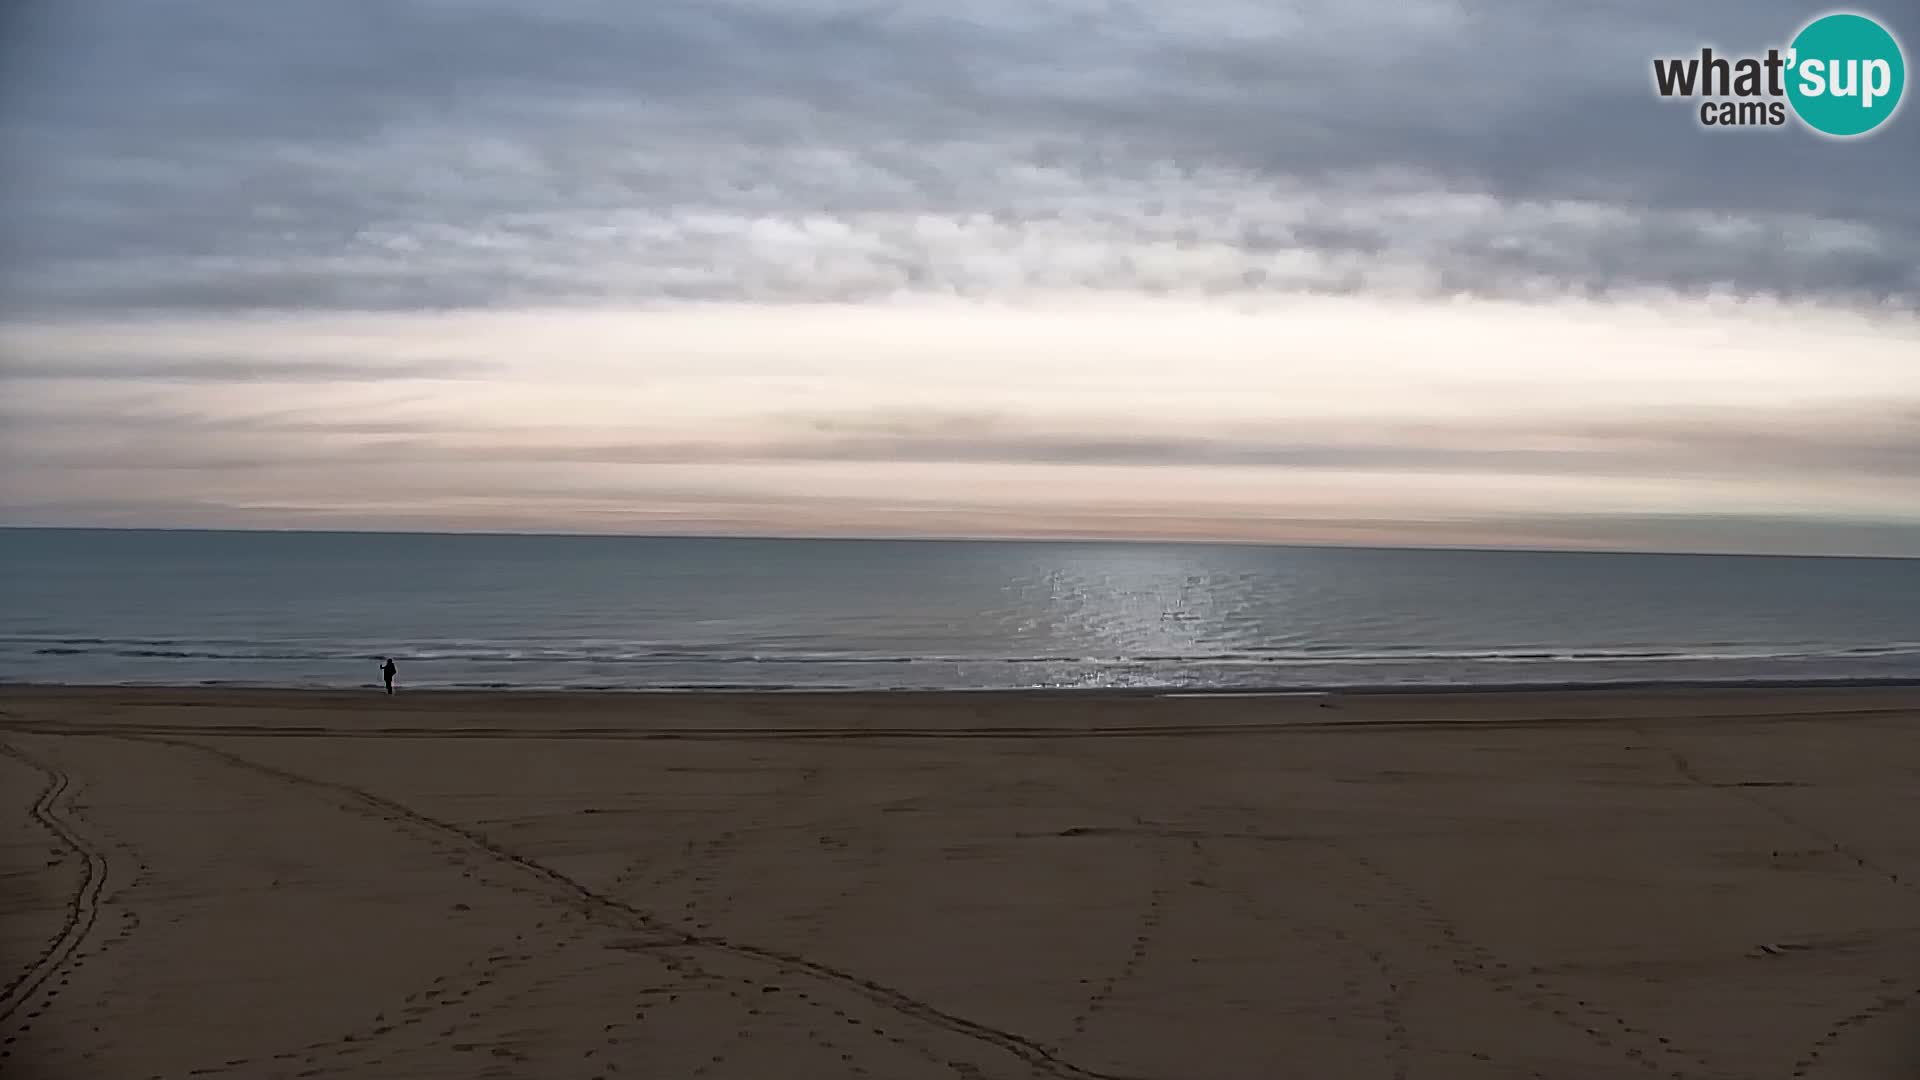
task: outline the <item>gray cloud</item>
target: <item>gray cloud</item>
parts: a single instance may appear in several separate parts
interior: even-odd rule
[[[1503,415],[1497,385],[1454,423],[1294,419],[1270,425],[1136,422],[994,412],[828,411],[831,398],[926,400],[849,365],[813,412],[766,416],[766,385],[702,399],[727,417],[709,437],[648,423],[649,393],[616,355],[590,360],[634,405],[634,426],[569,424],[562,392],[520,410],[490,387],[404,386],[408,381],[541,378],[533,345],[504,342],[502,358],[430,355],[393,320],[368,320],[327,339],[275,341],[348,321],[259,319],[251,336],[221,336],[233,313],[868,300],[912,294],[1012,297],[1055,291],[1235,297],[1277,292],[1521,298],[1763,296],[1893,313],[1858,331],[1875,356],[1911,334],[1920,301],[1920,153],[1911,107],[1892,132],[1846,144],[1794,130],[1711,134],[1648,88],[1651,56],[1780,44],[1808,10],[1787,0],[1478,1],[1109,4],[1092,0],[969,0],[914,6],[847,0],[344,0],[320,6],[287,0],[34,0],[4,7],[0,38],[0,318],[58,325],[9,335],[0,364],[0,499],[10,519],[105,523],[523,528],[550,520],[608,529],[1308,538],[1688,546],[1920,551],[1912,525],[1832,517],[1920,501],[1920,401],[1711,412],[1684,404],[1701,380],[1675,377],[1673,408],[1566,405],[1577,421]],[[1259,470],[1311,502],[1339,469],[1401,477],[1409,494],[1472,487],[1475,519],[1365,518],[1364,498],[1337,506],[1181,491],[1181,469]],[[1533,507],[1527,491],[1591,489],[1603,505],[1653,506],[1689,485],[1705,507],[1818,506],[1796,517],[1504,515],[1489,507]],[[1151,499],[1138,471],[1053,498],[1043,484],[999,502],[948,476],[1018,475],[997,465],[1170,470]],[[851,474],[892,477],[886,493],[847,494]],[[191,340],[260,342],[260,354],[191,349]],[[1910,44],[1920,29],[1902,8],[1887,13]],[[123,318],[141,312],[212,314],[212,320]],[[137,333],[207,334],[142,344]]]
[[[0,114],[0,143],[16,182],[0,201],[7,265],[0,292],[13,309],[473,308],[535,302],[856,299],[918,291],[992,295],[1055,287],[1227,294],[1270,289],[1537,295],[1728,291],[1910,309],[1920,304],[1920,215],[1909,195],[1920,147],[1904,130],[1844,145],[1792,130],[1711,135],[1647,88],[1651,55],[1778,44],[1806,14],[1785,0],[1542,6],[1532,3],[1099,5],[980,2],[910,8],[824,2],[453,4],[427,0],[327,4],[43,0],[15,19],[17,45]]]
[[[1282,432],[1235,431],[1210,436],[1097,434],[1050,430],[1043,424],[978,417],[931,417],[918,426],[911,418],[891,415],[865,425],[840,417],[826,419],[819,435],[758,443],[640,443],[495,450],[454,442],[442,452],[457,456],[496,456],[635,464],[808,461],[1333,469],[1506,474],[1851,476],[1920,483],[1920,402],[1874,404],[1829,416],[1703,413],[1593,420],[1550,426],[1534,420],[1477,421],[1470,425],[1353,425],[1289,423]],[[413,455],[436,452],[429,440],[405,447]]]
[[[232,356],[171,357],[136,354],[88,355],[63,352],[56,357],[28,355],[0,357],[0,381],[59,380],[165,383],[356,383],[381,379],[479,379],[495,369],[490,364],[466,359],[410,359],[383,361],[343,358]]]
[[[1920,495],[1920,401],[1877,401],[1813,412],[1674,410],[1556,422],[1520,417],[1453,424],[1426,422],[1291,421],[1272,430],[1241,427],[1208,434],[1128,434],[1011,415],[896,411],[770,417],[768,427],[792,433],[752,439],[598,439],[591,433],[527,428],[506,441],[500,431],[446,423],[337,419],[296,410],[238,415],[122,406],[105,435],[100,414],[44,412],[9,416],[15,462],[54,469],[191,472],[358,466],[474,466],[483,478],[487,466],[587,465],[974,464],[1381,471],[1402,474],[1534,475],[1866,480]]]

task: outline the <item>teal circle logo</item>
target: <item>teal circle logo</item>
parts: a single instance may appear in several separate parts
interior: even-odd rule
[[[1849,137],[1868,133],[1887,121],[1899,107],[1905,83],[1904,56],[1894,35],[1872,19],[1852,13],[1836,13],[1812,21],[1797,34],[1790,45],[1787,94],[1796,113],[1808,126],[1828,136]]]

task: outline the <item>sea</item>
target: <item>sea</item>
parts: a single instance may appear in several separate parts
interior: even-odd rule
[[[0,529],[0,680],[21,683],[369,687],[384,657],[396,660],[401,688],[661,690],[1071,690],[1286,691],[1810,682],[1920,682],[1920,560],[1125,543],[660,538],[586,536]]]

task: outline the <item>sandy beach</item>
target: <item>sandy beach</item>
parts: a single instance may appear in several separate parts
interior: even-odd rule
[[[1131,695],[522,695],[13,688],[0,693],[6,1077],[198,1077],[1119,1078],[1261,1080],[1276,1078],[1896,1077],[1916,1075],[1920,1036],[1920,692],[1885,689],[1204,698]]]

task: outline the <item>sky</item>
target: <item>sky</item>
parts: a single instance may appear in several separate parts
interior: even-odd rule
[[[1920,121],[1910,106],[1870,137],[1833,141],[1798,127],[1713,132],[1651,90],[1651,58],[1782,45],[1821,8],[1778,0],[1296,0],[843,2],[839,0],[332,0],[27,0],[0,19],[0,522],[28,525],[1062,537],[1920,554]],[[1916,52],[1916,8],[1866,7]]]

